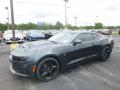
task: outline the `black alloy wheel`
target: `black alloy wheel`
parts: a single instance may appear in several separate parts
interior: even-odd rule
[[[111,50],[110,46],[108,46],[104,47],[104,48],[101,55],[101,59],[102,61],[106,61],[110,58],[111,54]]]
[[[37,78],[41,80],[42,81],[47,82],[45,81],[49,81],[55,78],[55,76],[56,78],[59,72],[59,67],[60,69],[58,61],[54,58],[45,58],[47,59],[43,59],[39,64],[37,68],[38,69],[36,75],[37,73]]]

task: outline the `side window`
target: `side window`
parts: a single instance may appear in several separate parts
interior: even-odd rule
[[[98,39],[100,35],[98,34],[93,33],[93,35],[92,33],[93,39]]]
[[[77,40],[81,40],[82,42],[91,41],[94,39],[94,35],[90,33],[83,33],[79,34],[79,36],[75,39]]]

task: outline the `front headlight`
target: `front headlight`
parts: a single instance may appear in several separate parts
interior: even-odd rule
[[[18,58],[22,61],[26,61],[28,59],[25,57],[20,57]]]
[[[12,60],[17,62],[17,61],[21,62],[19,61],[26,61],[28,59],[26,57],[22,57],[12,56]]]
[[[11,37],[5,37],[6,40],[10,40]]]

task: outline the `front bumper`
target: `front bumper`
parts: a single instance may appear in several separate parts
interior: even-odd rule
[[[15,38],[15,41],[18,43],[20,43],[24,41],[24,39],[19,38]],[[13,41],[13,39],[5,39],[5,42],[8,43],[12,43]]]
[[[35,65],[30,63],[30,62],[19,61],[15,61],[13,60],[11,54],[9,58],[9,59],[11,63],[10,66],[10,71],[15,75],[21,76],[25,77],[36,78],[35,75],[34,71],[33,73],[32,71],[32,67]]]
[[[22,73],[20,73],[13,69],[15,68],[12,67],[12,63],[10,66],[10,71],[15,75],[26,77],[28,77],[30,76]]]

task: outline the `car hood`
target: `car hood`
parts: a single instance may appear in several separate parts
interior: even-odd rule
[[[11,52],[11,54],[19,56],[30,56],[35,54],[39,52],[40,53],[51,52],[54,48],[63,46],[65,44],[51,42],[47,40],[40,40],[42,41],[37,41],[26,43],[20,46]]]
[[[8,34],[3,37],[7,38],[12,38],[14,36],[12,34]],[[20,34],[15,34],[15,38],[16,37],[22,38],[23,36]]]

